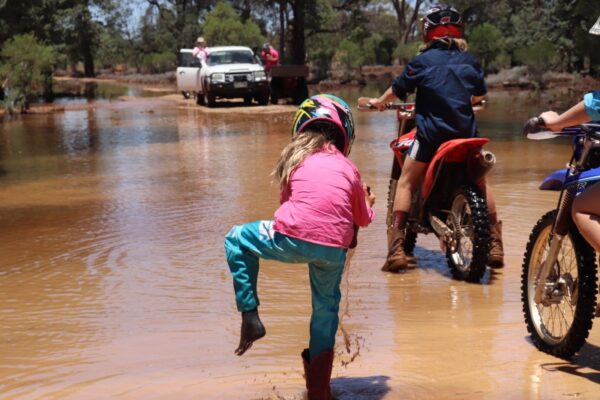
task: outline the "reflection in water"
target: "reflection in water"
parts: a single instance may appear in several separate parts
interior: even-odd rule
[[[0,124],[0,361],[0,398],[5,399],[53,398],[72,399],[105,397],[249,399],[277,394],[286,398],[301,398],[303,386],[300,353],[308,338],[310,294],[306,267],[268,262],[261,264],[261,311],[268,334],[241,358],[234,356],[240,320],[235,308],[231,280],[224,260],[223,237],[233,224],[271,217],[278,204],[278,189],[268,177],[282,147],[289,142],[291,113],[273,116],[202,113],[192,107],[178,109],[167,103],[150,101],[49,115],[33,115]],[[598,358],[592,355],[551,369],[543,367],[557,360],[536,351],[527,339],[520,306],[520,262],[530,229],[544,211],[553,208],[557,195],[536,190],[546,173],[563,166],[570,146],[566,141],[528,142],[519,135],[522,120],[540,110],[513,95],[492,93],[488,109],[478,116],[481,133],[493,139],[489,147],[499,158],[491,177],[505,229],[507,268],[489,272],[482,286],[453,281],[438,243],[432,235],[419,237],[417,247],[418,268],[401,274],[385,274],[378,271],[385,258],[385,199],[392,154],[388,146],[396,126],[391,113],[356,113],[357,137],[351,157],[377,196],[377,222],[360,233],[358,250],[350,268],[349,315],[344,327],[361,342],[360,356],[347,366],[334,365],[332,389],[340,399],[426,398],[489,399],[522,398],[551,398],[558,393],[593,397],[597,390],[593,376],[600,368]],[[370,87],[338,93],[348,100],[377,93],[382,88]],[[592,330],[589,349],[600,339]]]

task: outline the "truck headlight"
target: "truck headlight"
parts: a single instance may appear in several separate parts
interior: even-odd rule
[[[262,81],[267,79],[266,74],[264,71],[258,71],[254,73],[254,77],[256,81]]]
[[[225,81],[225,74],[221,73],[216,73],[211,75],[211,82],[214,83],[224,83]]]

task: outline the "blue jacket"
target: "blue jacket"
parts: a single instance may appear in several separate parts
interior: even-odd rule
[[[454,45],[450,49],[446,43],[437,41],[410,62],[402,73],[392,81],[392,89],[397,98],[404,99],[408,94],[417,90],[416,97],[416,124],[419,134],[423,135],[433,142],[439,142],[457,138],[473,137],[477,135],[477,128],[471,102],[471,96],[484,96],[487,91],[484,79],[484,72],[475,57],[468,53],[462,52]]]

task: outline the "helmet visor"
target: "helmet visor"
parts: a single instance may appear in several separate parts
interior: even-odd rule
[[[453,9],[444,9],[439,11],[431,13],[425,17],[427,21],[435,25],[446,24],[454,24],[458,25],[462,24],[462,19],[461,14],[457,11]]]

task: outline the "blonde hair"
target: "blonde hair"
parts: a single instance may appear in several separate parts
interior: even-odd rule
[[[277,178],[282,189],[288,185],[290,177],[295,168],[299,166],[302,161],[309,156],[315,153],[326,150],[332,143],[331,139],[327,138],[324,133],[309,131],[305,131],[295,136],[292,141],[282,151],[276,165],[272,175]]]
[[[450,50],[454,45],[460,52],[466,52],[468,49],[468,45],[466,40],[461,38],[444,38],[442,39],[435,39],[428,42],[419,47],[419,54],[423,52],[430,47],[432,43],[437,42],[441,42],[447,45]]]

